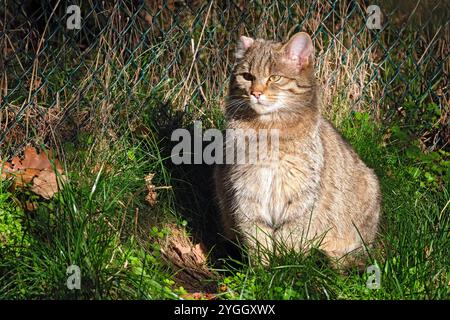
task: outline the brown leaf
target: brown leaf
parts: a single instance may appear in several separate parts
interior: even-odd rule
[[[16,156],[12,158],[11,162],[14,171],[15,170],[27,169],[29,168],[42,170],[45,169],[53,169],[52,164],[49,159],[45,152],[40,152],[39,155],[34,147],[27,146],[24,151],[24,156],[23,160]],[[55,158],[54,163],[57,169],[62,170],[62,168],[58,160]],[[49,156],[52,157],[51,149],[48,153]]]
[[[161,251],[164,261],[168,262],[170,266],[176,273],[175,280],[179,285],[184,287],[189,292],[216,292],[218,288],[209,280],[216,278],[216,274],[208,267],[207,260],[206,250],[202,244],[194,244],[189,236],[184,229],[177,225],[173,224],[164,226],[170,230],[166,238],[158,241],[161,246]]]
[[[39,169],[28,168],[10,173],[10,176],[14,177],[14,186],[17,187],[23,187],[31,183],[36,176],[39,175],[40,171]]]
[[[155,187],[152,182],[154,175],[152,172],[145,177],[146,186],[148,191],[148,193],[145,199],[150,205],[150,206],[154,206],[157,202],[157,194],[155,188]]]
[[[34,178],[32,186],[30,190],[46,199],[51,199],[54,195],[54,194],[58,192],[58,188],[57,177],[54,171],[46,169],[41,171],[38,176]]]
[[[5,162],[0,168],[1,174],[0,176],[2,180],[7,179],[10,177],[10,173],[13,169],[12,170],[12,166],[9,162]],[[2,164],[3,163],[0,157],[0,164]]]
[[[195,257],[196,263],[200,265],[206,263],[207,258],[206,260],[205,248],[203,244],[199,243],[193,246],[195,247],[192,248],[192,252]]]
[[[183,256],[190,253],[191,252],[191,248],[184,243],[175,243],[174,241],[173,246],[174,250],[178,253],[181,258],[183,259]]]
[[[45,152],[37,153],[36,149],[32,147],[29,147],[25,149],[24,154],[24,158],[22,162],[22,166],[25,168],[31,168],[43,170],[44,169],[51,169],[52,165],[50,161]],[[50,151],[47,153],[51,156],[52,156],[52,152]]]
[[[152,206],[154,206],[157,202],[157,196],[156,192],[149,192],[145,199],[146,199],[147,202]]]
[[[23,159],[17,156],[13,157],[10,163],[6,162],[2,167],[2,179],[11,178],[14,180],[14,187],[18,187],[22,188],[30,185],[31,191],[47,199],[52,198],[57,191],[58,193],[58,183],[57,175],[49,158],[52,154],[51,149],[47,154],[43,152],[38,153],[34,147],[27,146],[24,151],[24,155]],[[61,176],[61,181],[65,181],[66,177],[64,176],[62,167],[59,161],[55,158],[54,163],[57,171]]]
[[[180,234],[181,235],[175,236],[171,236],[168,240],[169,246],[174,253],[178,256],[178,261],[187,267],[196,268],[206,266],[207,262],[207,255],[205,254],[206,250],[203,244],[200,243],[193,245],[190,239]]]
[[[12,166],[12,170],[19,170],[25,168],[22,165],[21,159],[17,156],[16,156],[12,158],[11,162]]]

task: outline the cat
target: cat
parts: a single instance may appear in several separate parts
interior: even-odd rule
[[[251,164],[227,164],[217,165],[214,172],[215,190],[225,235],[229,240],[240,239],[252,251],[262,247],[268,252],[275,252],[277,242],[300,252],[306,252],[316,243],[326,255],[336,261],[346,261],[351,252],[363,252],[365,247],[374,241],[379,226],[381,194],[378,180],[373,170],[367,167],[352,148],[326,119],[322,117],[320,110],[319,89],[314,73],[314,48],[310,36],[304,32],[299,32],[283,43],[240,36],[235,54],[236,60],[230,81],[225,110],[227,129],[277,129],[279,136],[277,159],[269,157]]]

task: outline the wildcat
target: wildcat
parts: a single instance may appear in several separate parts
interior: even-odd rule
[[[301,32],[294,35],[286,42],[282,43],[241,36],[237,44],[236,61],[230,82],[225,112],[228,129],[279,129],[279,151],[276,159],[269,157],[251,164],[226,164],[216,166],[214,175],[216,194],[226,236],[231,239],[239,238],[252,250],[263,247],[267,250],[274,251],[278,242],[297,251],[307,251],[313,243],[319,244],[321,250],[336,261],[354,251],[363,251],[364,247],[374,241],[378,228],[380,212],[380,190],[378,180],[373,171],[366,166],[352,148],[320,113],[319,88],[314,75],[314,46],[308,33]]]

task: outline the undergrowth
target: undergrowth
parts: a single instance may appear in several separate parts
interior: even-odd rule
[[[170,148],[168,139],[159,139],[157,133],[148,130],[144,136],[136,138],[129,132],[112,145],[100,137],[81,135],[76,142],[65,145],[65,162],[70,181],[54,199],[45,202],[24,191],[9,192],[6,183],[2,182],[0,209],[1,219],[17,219],[9,225],[8,241],[2,241],[2,257],[0,264],[0,297],[5,298],[112,298],[177,299],[185,290],[178,285],[172,271],[161,257],[160,249],[152,239],[152,234],[165,238],[169,233],[161,232],[168,223],[174,223],[194,235],[195,217],[184,216],[171,188],[162,188],[158,193],[158,205],[150,206],[145,200],[144,175],[155,172],[155,186],[177,186],[177,180],[171,176],[169,159],[165,155]],[[427,172],[427,162],[411,159],[393,142],[385,140],[387,129],[375,124],[366,113],[353,112],[341,123],[339,129],[370,167],[374,168],[381,181],[383,200],[383,221],[377,245],[371,252],[367,265],[375,264],[381,269],[381,288],[369,289],[366,284],[369,274],[358,269],[342,274],[332,268],[320,253],[306,256],[285,250],[281,256],[271,256],[269,266],[265,267],[252,259],[221,256],[221,267],[216,267],[211,254],[209,263],[219,276],[214,279],[218,299],[448,299],[450,274],[448,262],[450,248],[447,180],[437,185],[414,171]],[[77,264],[81,270],[81,290],[68,290],[67,283],[66,267]],[[31,211],[21,204],[27,201],[34,202],[36,209]],[[152,123],[143,123],[148,129]]]
[[[386,28],[378,32],[365,28],[365,4],[352,1],[316,1],[312,2],[260,1],[246,11],[244,1],[234,1],[237,5],[227,7],[226,3],[193,1],[191,9],[181,0],[159,7],[158,2],[146,1],[147,7],[118,1],[97,3],[95,8],[83,5],[83,25],[80,31],[66,32],[63,5],[57,8],[53,23],[46,25],[45,14],[23,15],[29,8],[13,1],[1,9],[4,53],[0,59],[6,66],[0,76],[0,150],[3,161],[29,141],[40,147],[52,147],[58,155],[68,179],[61,192],[48,201],[26,190],[14,190],[10,180],[0,181],[0,299],[177,299],[189,297],[188,292],[207,291],[219,299],[449,299],[450,255],[448,117],[448,62],[448,18],[436,32],[425,23],[408,24],[399,13],[389,17]],[[205,128],[224,128],[223,105],[233,60],[234,44],[239,34],[281,40],[297,31],[306,31],[313,36],[317,59],[315,63],[324,103],[324,113],[379,177],[382,190],[382,222],[376,246],[372,249],[365,267],[343,273],[335,271],[319,251],[306,256],[280,248],[281,256],[268,255],[270,263],[265,266],[245,254],[245,248],[230,249],[224,243],[212,195],[211,165],[174,165],[170,160],[172,146],[171,133],[178,128],[192,129],[194,120],[201,120]],[[164,245],[173,240],[173,229],[193,243],[205,245],[206,269],[198,280],[183,276],[183,266],[174,266]],[[77,265],[81,272],[81,289],[69,290],[67,267]],[[366,268],[372,264],[379,267],[381,278],[380,289],[368,289],[369,275]],[[156,202],[147,202],[148,175],[157,195]],[[435,15],[440,9],[428,10],[425,0],[421,13]],[[36,24],[28,21],[39,16]]]

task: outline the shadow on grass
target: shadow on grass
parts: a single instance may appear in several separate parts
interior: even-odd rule
[[[175,165],[169,160],[167,165],[172,176],[172,184],[175,196],[177,211],[188,223],[188,227],[191,231],[195,242],[201,242],[207,249],[211,256],[211,261],[215,267],[221,259],[230,256],[236,259],[240,257],[239,250],[224,238],[221,223],[219,210],[215,197],[214,182],[213,178],[214,166],[203,164],[187,164]],[[193,127],[188,127],[187,129],[193,137]],[[171,142],[171,149],[177,142]],[[191,151],[193,149],[193,140],[192,145]]]
[[[193,164],[193,154],[190,164],[184,164],[176,165],[170,160],[172,148],[180,142],[171,140],[171,135],[174,130],[182,128],[188,130],[191,138],[191,152],[194,152],[194,128],[193,123],[194,119],[190,118],[189,112],[176,111],[167,104],[159,104],[158,107],[153,106],[151,113],[146,115],[164,148],[160,148],[162,158],[166,159],[164,163],[166,170],[170,172],[171,184],[174,196],[174,208],[180,218],[187,221],[187,228],[192,236],[194,244],[201,243],[209,255],[209,262],[215,269],[222,266],[222,259],[229,257],[239,260],[241,259],[240,250],[222,236],[223,232],[220,220],[220,214],[215,200],[215,196],[213,176],[214,166],[203,164]]]

